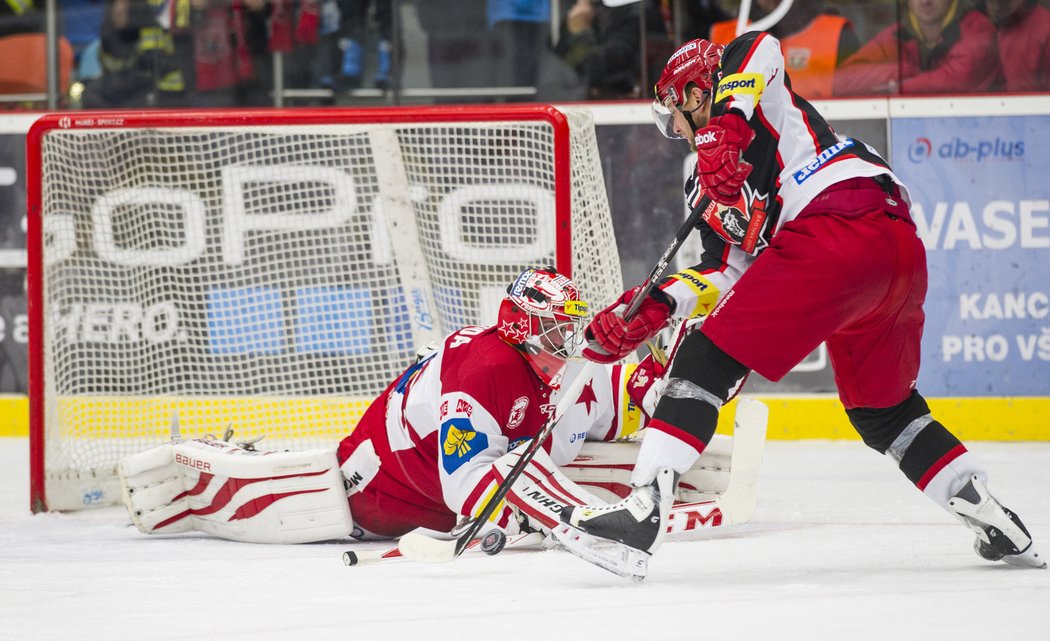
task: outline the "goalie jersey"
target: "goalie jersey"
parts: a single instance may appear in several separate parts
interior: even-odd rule
[[[373,451],[378,467],[373,478],[360,478],[360,491],[350,495],[353,518],[369,535],[398,536],[415,527],[397,527],[402,522],[445,531],[452,529],[459,517],[477,515],[499,484],[492,463],[515,447],[538,434],[560,400],[560,393],[584,365],[570,361],[560,379],[546,386],[516,349],[500,339],[495,328],[466,327],[448,336],[436,352],[409,368],[373,403],[352,434],[341,443],[337,455],[346,472],[346,461]],[[575,458],[586,440],[612,440],[639,430],[643,414],[626,393],[626,385],[634,365],[618,365],[592,369],[594,375],[558,423],[544,447],[556,465],[565,465]],[[505,528],[513,517],[506,507],[494,515],[495,524]],[[354,469],[367,467],[355,462]]]

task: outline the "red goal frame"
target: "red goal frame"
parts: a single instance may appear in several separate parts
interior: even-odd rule
[[[569,121],[565,115],[552,105],[472,105],[464,106],[231,110],[187,110],[140,112],[104,111],[44,115],[33,124],[27,136],[27,312],[30,331],[28,338],[28,369],[30,477],[30,507],[33,512],[47,512],[45,450],[43,307],[43,241],[42,144],[49,132],[56,130],[92,130],[137,128],[222,127],[410,123],[439,123],[521,121],[546,121],[554,130],[555,226],[555,258],[560,271],[572,277],[571,173]]]

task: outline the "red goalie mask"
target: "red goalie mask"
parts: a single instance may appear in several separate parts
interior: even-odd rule
[[[541,380],[549,384],[562,368],[566,358],[575,354],[583,343],[583,322],[588,310],[587,304],[580,300],[579,290],[569,278],[557,273],[552,269],[530,268],[521,273],[508,288],[508,296],[502,301],[498,317],[498,335],[506,342],[520,350]]]

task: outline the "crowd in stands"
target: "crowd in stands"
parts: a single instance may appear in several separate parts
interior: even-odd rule
[[[280,53],[281,84],[288,88],[328,90],[312,94],[325,104],[352,104],[407,87],[406,78],[423,77],[434,91],[430,102],[610,100],[648,97],[648,86],[679,40],[700,36],[725,44],[737,33],[738,0],[239,0],[58,0],[62,106],[90,108],[274,105],[274,56]],[[1050,0],[794,0],[790,9],[767,30],[781,40],[792,84],[800,94],[813,99],[851,96],[1050,91]],[[0,94],[26,94],[45,91],[41,70],[11,63],[18,54],[43,59],[43,0],[0,0]],[[752,0],[748,21],[762,25],[782,0]],[[425,73],[408,74],[406,50],[422,36],[422,57]],[[441,89],[462,90],[443,97]]]

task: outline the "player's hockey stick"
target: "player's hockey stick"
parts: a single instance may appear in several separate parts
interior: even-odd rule
[[[554,412],[500,484],[477,516],[463,533],[448,541],[436,539],[417,531],[407,533],[399,539],[398,548],[404,556],[415,560],[431,562],[446,562],[458,557],[479,532],[504,499],[522,472],[545,442],[562,416],[576,401],[596,363],[588,361],[564,394]],[[634,317],[646,297],[666,270],[670,262],[710,204],[710,200],[705,194],[676,233],[675,237],[658,261],[631,301],[623,317],[628,320]]]
[[[398,548],[403,556],[417,561],[434,562],[444,562],[453,560],[460,555],[478,534],[493,513],[502,502],[514,483],[547,439],[561,417],[575,402],[589,378],[592,370],[597,364],[589,360],[573,381],[556,407],[554,412],[537,434],[476,517],[462,534],[450,540],[436,539],[417,530],[403,535],[398,542]]]
[[[677,253],[681,246],[696,226],[702,215],[711,205],[711,200],[707,195],[703,195],[698,204],[690,213],[676,233],[674,238],[656,264],[633,298],[624,315],[625,319],[633,318],[644,300],[666,270],[670,262]]]

